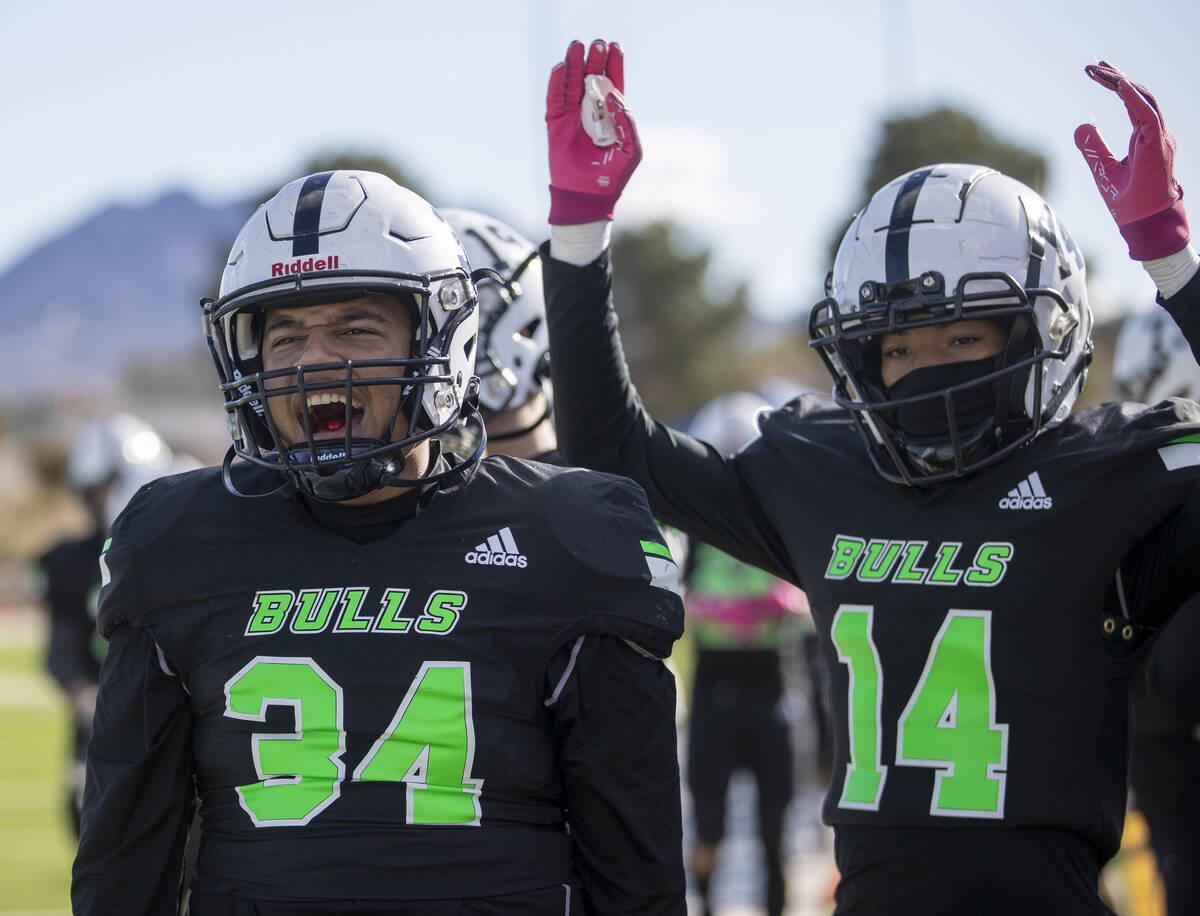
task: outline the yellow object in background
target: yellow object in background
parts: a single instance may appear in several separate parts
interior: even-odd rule
[[[1101,875],[1102,892],[1111,907],[1123,916],[1166,916],[1165,896],[1163,886],[1149,842],[1149,832],[1145,819],[1138,810],[1131,808],[1127,813],[1119,851],[1104,869]]]

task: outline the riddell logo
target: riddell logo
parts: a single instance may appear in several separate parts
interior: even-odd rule
[[[1052,499],[1046,492],[1039,477],[1038,472],[1034,471],[1014,489],[1010,490],[1006,496],[1000,499],[998,504],[1000,508],[1014,510],[1040,510],[1052,508]]]
[[[327,258],[313,258],[297,259],[291,262],[277,262],[271,265],[271,278],[293,274],[339,269],[340,256],[333,255]]]
[[[464,559],[468,564],[477,565],[502,566],[521,568],[526,568],[528,563],[527,557],[521,554],[516,544],[510,528],[506,526],[488,538],[486,542],[477,545],[475,549],[465,554]]]

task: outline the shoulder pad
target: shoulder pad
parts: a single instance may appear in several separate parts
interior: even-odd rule
[[[147,610],[139,581],[139,567],[143,564],[155,564],[156,558],[150,553],[171,552],[170,533],[190,507],[211,497],[207,492],[214,486],[224,495],[219,469],[207,468],[157,480],[141,486],[118,516],[102,546],[100,557],[101,586],[97,620],[100,634],[107,639],[120,624],[141,622]]]
[[[545,519],[550,533],[564,555],[563,568],[573,570],[571,585],[582,599],[583,616],[572,625],[576,632],[598,632],[625,637],[663,658],[683,631],[683,610],[678,591],[679,569],[662,533],[652,516],[643,490],[629,479],[599,472],[573,469],[554,474],[546,484]]]

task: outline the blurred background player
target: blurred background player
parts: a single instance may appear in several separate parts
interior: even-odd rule
[[[481,282],[478,287],[480,319],[475,371],[480,380],[479,405],[487,430],[487,451],[563,465],[557,450],[557,439],[553,423],[547,330],[540,260],[535,246],[515,229],[494,217],[469,209],[447,208],[439,210],[457,234],[473,269],[490,268],[499,275],[503,283]]]
[[[792,731],[789,720],[786,683],[782,667],[781,642],[789,635],[798,637],[798,615],[809,612],[803,591],[700,541],[689,541],[684,577],[687,627],[696,647],[687,756],[687,783],[692,796],[696,833],[689,864],[703,903],[702,914],[711,915],[710,883],[716,867],[718,847],[725,833],[726,798],[732,771],[744,767],[754,776],[757,792],[757,820],[766,871],[766,912],[772,916],[782,916],[785,904],[784,822],[793,791]],[[756,415],[769,404],[761,397],[748,392],[731,392],[714,399],[695,416],[690,432],[730,456],[758,434]]]
[[[1194,647],[1200,640],[1200,598],[1192,598],[1181,607],[1159,635],[1147,666],[1144,694],[1135,700],[1133,750],[1130,776],[1134,805],[1144,816],[1150,832],[1150,844],[1163,881],[1168,915],[1200,912],[1200,873],[1194,865],[1200,858],[1200,682],[1195,673]],[[1151,405],[1173,396],[1200,401],[1200,369],[1180,329],[1163,308],[1156,306],[1127,318],[1117,339],[1112,379],[1118,397]]]
[[[78,494],[88,511],[89,529],[83,536],[67,538],[51,548],[37,560],[43,600],[49,614],[49,640],[46,659],[47,670],[68,696],[74,716],[74,738],[72,755],[67,777],[70,815],[77,836],[84,781],[86,748],[91,729],[101,662],[107,645],[96,633],[95,600],[102,579],[98,562],[106,532],[120,510],[141,485],[163,475],[196,466],[189,458],[176,458],[167,444],[148,423],[130,414],[118,413],[93,420],[81,429],[72,442],[66,468],[68,485]]]

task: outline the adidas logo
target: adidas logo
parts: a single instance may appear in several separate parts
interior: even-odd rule
[[[1052,499],[1046,492],[1039,477],[1038,472],[1032,472],[1004,497],[1000,499],[998,504],[1000,508],[1016,510],[1043,509],[1052,509]]]
[[[506,526],[500,529],[497,534],[493,534],[484,542],[477,545],[473,550],[466,553],[464,559],[469,564],[526,568],[528,563],[527,557],[521,554],[510,528]]]

